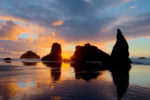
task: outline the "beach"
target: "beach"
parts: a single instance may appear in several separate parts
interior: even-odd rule
[[[129,82],[127,81],[122,89],[122,86],[120,90],[117,86],[119,87],[123,85],[118,85],[119,82],[114,81],[119,77],[115,77],[114,73],[109,70],[107,70],[103,69],[94,71],[77,68],[72,65],[72,62],[67,62],[57,63],[55,62],[43,63],[40,61],[26,61],[14,60],[10,63],[7,63],[2,60],[0,60],[0,100],[117,100],[118,95],[122,95],[122,100],[149,100],[150,98],[150,78],[149,80],[150,72],[150,65],[146,64],[132,64],[128,74],[129,74],[129,77],[124,76],[129,80]],[[91,66],[92,68],[92,64],[90,64]]]

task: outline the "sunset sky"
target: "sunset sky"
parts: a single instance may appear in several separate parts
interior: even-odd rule
[[[146,56],[150,57],[150,8],[149,3],[150,5],[150,0],[0,0],[0,57],[19,57],[20,55],[28,50],[32,50],[41,56],[45,55],[49,53],[53,42],[59,42],[62,46],[63,52],[63,56],[67,58],[73,53],[76,45],[82,45],[88,42],[99,47],[101,49],[108,53],[110,53],[114,44],[116,40],[116,34],[117,28],[120,28],[128,41],[130,48],[130,56]]]

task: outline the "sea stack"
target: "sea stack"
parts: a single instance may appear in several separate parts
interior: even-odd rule
[[[40,59],[40,56],[35,53],[31,51],[27,51],[26,53],[22,54],[20,58],[23,59]]]
[[[105,62],[109,59],[109,55],[96,47],[97,46],[93,46],[88,43],[83,46],[76,46],[76,49],[73,56],[72,55],[71,60],[79,62],[92,61],[100,61]]]
[[[113,63],[127,62],[125,63],[129,62],[130,63],[131,62],[129,58],[129,47],[127,42],[125,38],[122,34],[121,30],[119,28],[117,31],[117,39],[116,43],[113,48],[111,55],[112,64]]]
[[[42,58],[42,61],[62,61],[62,56],[61,55],[62,51],[61,46],[59,43],[53,43],[52,48],[50,54],[47,55]]]

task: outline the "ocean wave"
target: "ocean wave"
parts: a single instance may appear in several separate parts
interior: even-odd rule
[[[137,64],[150,65],[150,58],[141,59],[137,58],[131,58],[131,60],[133,64]]]

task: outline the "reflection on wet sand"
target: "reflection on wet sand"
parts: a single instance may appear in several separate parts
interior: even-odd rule
[[[18,85],[14,83],[6,83],[8,84],[6,84],[1,85],[0,83],[0,99],[3,100],[9,100],[17,94],[18,90]]]
[[[21,62],[26,66],[35,66],[37,63],[38,62]]]
[[[60,80],[61,70],[61,64],[63,63],[59,62],[43,62],[47,67],[51,67],[51,73],[52,81],[55,82]]]
[[[91,79],[95,79],[100,75],[102,74],[100,71],[106,70],[106,67],[98,64],[84,63],[72,63],[71,66],[74,67],[75,73],[75,78],[78,79],[83,79],[87,81],[90,81]]]
[[[76,80],[77,79],[83,79],[87,81],[92,80],[90,79],[95,79],[99,76],[102,75],[101,71],[108,70],[111,72],[113,81],[116,86],[117,92],[117,96],[118,100],[121,100],[126,91],[127,91],[129,83],[129,71],[131,67],[131,64],[129,63],[122,64],[118,63],[113,64],[108,67],[103,65],[86,63],[72,63],[71,65],[74,67],[75,71]]]
[[[113,81],[116,86],[117,92],[117,96],[118,100],[121,100],[123,96],[126,92],[128,88],[129,84],[129,71],[131,68],[131,64],[129,63],[119,64],[121,63],[114,63],[116,64],[112,64],[110,71],[112,74]]]
[[[11,63],[11,60],[4,60],[5,63]]]
[[[42,63],[40,62],[36,64],[31,66],[25,65],[23,66],[9,67],[9,71],[8,73],[7,68],[5,65],[5,70],[1,71],[0,76],[0,100],[11,100],[9,99],[18,100],[71,100],[81,100],[85,99],[92,100],[117,100],[115,99],[121,100],[122,98],[127,99],[131,97],[128,93],[132,94],[137,91],[133,89],[132,88],[132,93],[128,92],[127,91],[129,84],[129,71],[132,65],[128,64],[115,64],[108,67],[103,65],[98,64],[86,63],[63,63],[65,62],[59,63],[54,62],[46,63]],[[112,82],[115,84],[116,88],[113,86]],[[136,92],[133,96],[136,97]],[[106,75],[110,74],[110,76],[109,77]],[[111,74],[112,76],[112,81],[111,78]],[[0,70],[2,67],[1,65]],[[133,99],[128,99],[131,100]]]

